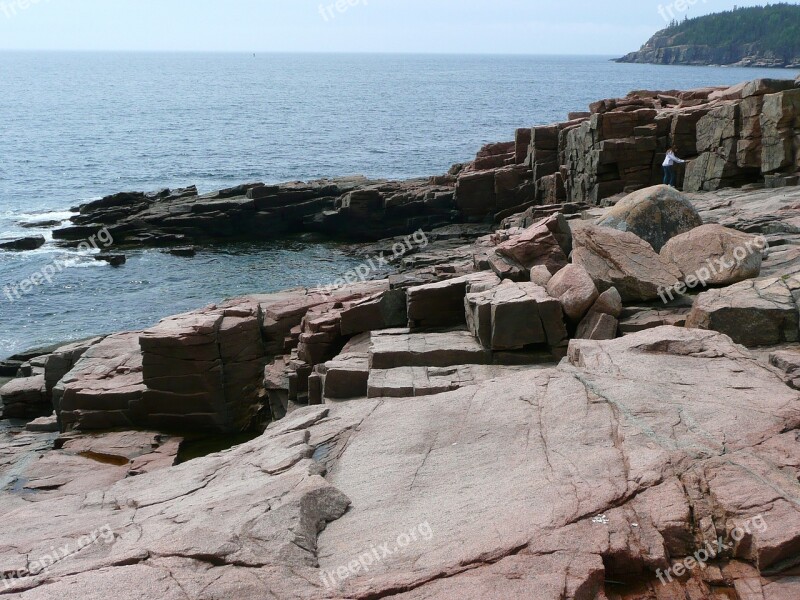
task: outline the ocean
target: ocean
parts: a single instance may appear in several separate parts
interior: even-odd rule
[[[127,252],[128,263],[118,269],[92,259],[91,253],[57,248],[39,222],[67,220],[76,204],[119,191],[145,191],[196,184],[202,193],[250,181],[277,182],[359,174],[374,178],[404,178],[444,173],[454,163],[470,160],[483,143],[512,139],[515,128],[564,120],[570,111],[581,111],[598,98],[622,96],[632,89],[676,89],[731,84],[760,77],[795,78],[796,71],[616,64],[604,57],[406,55],[33,53],[0,52],[0,238],[43,233],[49,244],[32,252],[0,252],[0,358],[32,347],[116,331],[148,328],[161,318],[238,295],[269,292],[295,286],[329,284],[358,263],[339,243],[306,236],[259,244],[220,245],[202,250],[192,259],[175,257],[156,250]],[[57,259],[67,267],[20,299],[2,293],[2,288],[19,283]]]

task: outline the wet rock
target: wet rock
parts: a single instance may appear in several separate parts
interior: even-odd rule
[[[40,235],[38,236],[32,236],[10,240],[11,241],[0,240],[0,250],[19,251],[25,251],[38,249],[46,243],[45,237]]]
[[[184,247],[173,248],[169,249],[169,254],[179,257],[192,257],[196,256],[197,252],[196,248],[193,246],[188,246]]]
[[[703,224],[702,220],[688,198],[669,186],[661,185],[635,192],[627,196],[619,202],[599,221],[599,225],[633,233],[651,245],[656,252],[660,252],[663,247],[670,239],[687,232]]]
[[[573,252],[573,263],[582,267],[587,271],[602,293],[612,287],[617,289],[624,302],[653,300],[659,297],[659,291],[676,286],[681,275],[676,267],[663,261],[653,250],[649,244],[630,232],[622,232],[606,227],[587,225],[573,229],[573,239],[575,248]]]
[[[110,254],[102,254],[94,257],[94,259],[98,261],[107,263],[113,267],[117,267],[121,266],[125,264],[127,259],[125,255],[117,254],[112,255]]]

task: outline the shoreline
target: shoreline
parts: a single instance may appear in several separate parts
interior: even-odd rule
[[[800,513],[795,502],[800,451],[800,146],[795,145],[800,93],[794,82],[759,80],[728,88],[634,93],[600,101],[565,122],[516,131],[514,141],[489,144],[469,163],[427,180],[380,182],[352,178],[270,186],[252,183],[201,196],[191,189],[116,194],[85,205],[60,238],[77,245],[101,232],[143,248],[231,240],[244,229],[253,240],[274,239],[288,231],[337,231],[372,244],[352,244],[360,260],[342,285],[246,295],[165,318],[151,327],[54,346],[28,359],[1,390],[3,418],[26,427],[0,427],[0,466],[5,467],[0,512],[9,517],[0,535],[0,558],[8,567],[4,583],[27,593],[99,599],[109,596],[146,597],[202,597],[377,598],[531,597],[564,598],[710,597],[755,589],[763,598],[795,598],[799,588],[791,570],[800,542]],[[683,192],[657,183],[665,149],[675,145],[688,160]],[[389,277],[369,279],[389,252],[400,265]],[[716,538],[727,551],[706,567],[708,543]]]
[[[632,92],[626,98],[602,100],[591,105],[588,113],[572,113],[568,122],[517,130],[514,142],[486,144],[472,162],[454,165],[446,175],[397,180],[371,180],[361,175],[278,184],[248,183],[200,195],[195,186],[154,192],[121,192],[75,206],[70,225],[52,231],[55,244],[74,247],[104,231],[114,235],[114,246],[107,251],[122,256],[126,250],[154,248],[168,252],[183,247],[211,247],[215,245],[272,242],[310,234],[352,248],[417,229],[433,231],[440,227],[496,222],[541,204],[563,204],[588,195],[591,206],[614,201],[626,193],[660,182],[659,156],[667,141],[660,134],[681,134],[675,137],[688,159],[686,178],[695,190],[732,185],[737,188],[761,181],[772,186],[766,173],[747,167],[743,180],[731,175],[729,165],[706,166],[704,152],[693,158],[695,138],[707,135],[699,129],[720,111],[724,120],[726,106],[800,86],[800,80],[761,80],[727,88],[656,92]],[[598,166],[588,167],[579,154],[599,153],[601,163],[617,164],[619,181],[609,182]],[[599,143],[583,139],[598,135],[612,138]],[[243,233],[239,230],[251,226],[255,218],[255,228]],[[671,129],[663,127],[664,120],[672,121]],[[750,157],[761,148],[749,149]],[[633,134],[632,138],[613,139]]]

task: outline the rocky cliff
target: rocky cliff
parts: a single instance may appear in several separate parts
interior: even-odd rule
[[[656,33],[639,51],[630,53],[616,61],[623,63],[641,63],[675,65],[717,65],[770,68],[800,68],[800,7],[784,3],[761,7],[748,7],[677,22],[674,18],[669,27]],[[670,14],[674,15],[674,5],[666,9],[663,5],[658,7],[665,19]]]
[[[705,90],[671,96],[643,92],[593,105],[592,112],[560,125],[518,131],[516,142],[492,145],[444,179],[397,183],[354,180],[273,186],[253,185],[199,199],[195,190],[113,196],[82,209],[89,228],[104,224],[130,233],[129,243],[155,243],[147,234],[203,239],[214,232],[212,221],[237,222],[264,211],[280,218],[311,202],[309,221],[344,219],[360,209],[391,229],[446,214],[423,208],[428,194],[445,194],[453,218],[481,224],[433,226],[388,279],[238,298],[166,319],[146,331],[120,333],[21,356],[13,379],[0,389],[0,517],[0,595],[22,600],[74,597],[98,599],[399,599],[661,600],[796,600],[800,592],[800,186],[791,186],[797,157],[794,84],[759,81],[727,90]],[[644,179],[656,166],[623,169],[643,152],[653,159],[667,140],[695,148],[704,175],[723,150],[747,141],[743,124],[758,125],[760,165],[746,174],[784,187],[750,186],[684,194]],[[187,435],[248,431],[254,440],[192,460],[178,459]],[[365,262],[408,238],[400,237],[360,246]],[[165,232],[172,206],[179,218],[209,224],[201,235],[182,223]],[[621,186],[636,191],[602,208],[594,203]],[[415,216],[389,212],[421,201]],[[214,218],[191,207],[212,205]],[[706,187],[726,185],[729,171]],[[318,194],[328,208],[316,216]],[[589,203],[579,190],[597,190]]]
[[[407,181],[372,181],[362,177],[271,185],[252,183],[200,196],[194,187],[150,193],[120,193],[80,206],[71,226],[53,231],[54,238],[64,244],[78,244],[106,228],[117,245],[164,246],[203,243],[211,239],[265,240],[296,232],[318,232],[359,240],[376,240],[420,229],[427,230],[456,223],[499,221],[529,208],[565,202],[597,204],[605,199],[654,185],[662,180],[661,166],[667,147],[676,146],[678,154],[689,161],[680,181],[687,191],[710,190],[756,183],[777,186],[796,184],[800,170],[800,144],[795,133],[800,121],[800,80],[758,80],[727,88],[709,88],[685,91],[633,91],[626,98],[599,100],[585,113],[572,114],[567,122],[516,130],[515,141],[486,145],[471,163],[454,166],[448,174]]]

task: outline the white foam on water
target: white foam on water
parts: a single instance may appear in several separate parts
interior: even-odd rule
[[[89,268],[110,266],[106,261],[98,261],[93,259],[89,260],[85,260],[85,254],[63,260],[61,259],[57,259],[62,268]]]
[[[23,213],[15,215],[19,223],[29,224],[33,224],[50,221],[67,221],[72,217],[80,213],[69,211],[52,211],[54,212],[34,213]]]

